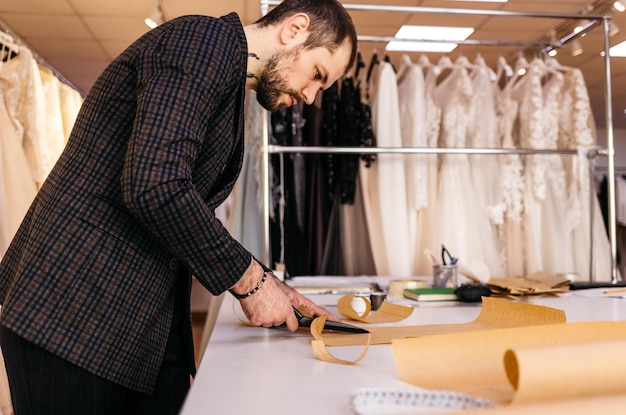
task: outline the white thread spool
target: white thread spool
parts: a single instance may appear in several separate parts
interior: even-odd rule
[[[351,306],[354,311],[360,316],[363,316],[367,309],[366,298],[363,297],[358,295],[355,295],[351,300]]]

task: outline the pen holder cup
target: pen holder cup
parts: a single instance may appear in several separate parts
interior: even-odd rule
[[[458,270],[457,265],[434,265],[433,268],[433,287],[459,287]]]

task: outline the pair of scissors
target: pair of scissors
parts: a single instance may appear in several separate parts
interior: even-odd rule
[[[441,256],[443,265],[448,265],[448,261],[450,265],[455,265],[458,259],[455,257],[453,257],[445,247],[446,246],[442,245]],[[447,255],[448,260],[447,262],[446,257]]]
[[[369,331],[360,327],[346,323],[326,320],[324,324],[324,330],[339,332],[350,333],[369,333]],[[294,307],[293,309],[297,319],[298,319],[300,327],[310,327],[314,319],[315,318],[304,316]]]
[[[324,330],[347,333],[369,333],[369,331],[360,327],[346,323],[326,320],[324,324]],[[293,306],[294,313],[299,323],[299,327],[306,327],[310,328],[314,318],[305,316],[301,313]],[[282,328],[286,327],[285,322],[279,326],[275,326],[272,328]]]
[[[350,333],[369,333],[369,331],[353,325],[346,323],[326,320],[324,326],[324,330],[339,332]],[[306,327],[310,328],[314,318],[309,317],[305,316],[299,312],[296,308],[292,306],[295,315],[299,323],[299,327]],[[260,262],[256,261],[261,265],[265,272],[271,272],[273,271]],[[287,327],[285,323],[278,326],[274,326],[273,328],[282,328]],[[376,287],[380,289],[380,286]]]

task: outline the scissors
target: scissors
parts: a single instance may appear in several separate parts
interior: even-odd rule
[[[369,333],[369,331],[356,326],[341,322],[331,321],[327,320],[324,325],[324,330],[339,332],[350,333]],[[310,327],[314,319],[310,317],[305,316],[299,312],[296,308],[292,306],[295,315],[299,323],[299,327]],[[264,270],[266,272],[270,272],[273,271],[260,262],[258,262]],[[273,328],[282,328],[286,327],[286,322],[278,326],[274,326]]]
[[[441,256],[443,265],[448,265],[448,261],[450,265],[454,265],[457,261],[458,260],[456,257],[452,257],[448,250],[446,249],[444,245],[442,245]],[[446,260],[446,255],[448,259],[448,260],[447,262]]]
[[[458,258],[452,256],[443,244],[441,254],[442,262],[445,267],[448,263],[446,260],[446,255],[450,266],[454,266],[457,262]],[[441,281],[441,286],[446,287],[452,272],[452,268],[447,268],[445,272]]]
[[[347,333],[369,333],[369,331],[360,327],[346,323],[326,320],[324,324],[324,330]],[[295,307],[293,307],[294,313],[299,323],[299,327],[306,327],[310,328],[314,318],[305,316],[298,311]],[[281,326],[276,326],[273,328],[283,328],[287,326],[284,322]]]
[[[369,333],[369,331],[365,329],[346,323],[326,320],[324,324],[324,330],[339,332],[350,333]],[[314,319],[315,318],[304,316],[294,307],[293,309],[297,319],[298,319],[300,327],[310,327]]]

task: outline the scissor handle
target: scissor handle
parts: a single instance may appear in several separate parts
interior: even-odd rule
[[[446,256],[451,263],[453,259],[454,259],[442,243],[441,257],[443,266],[448,264],[448,261],[446,260]]]

